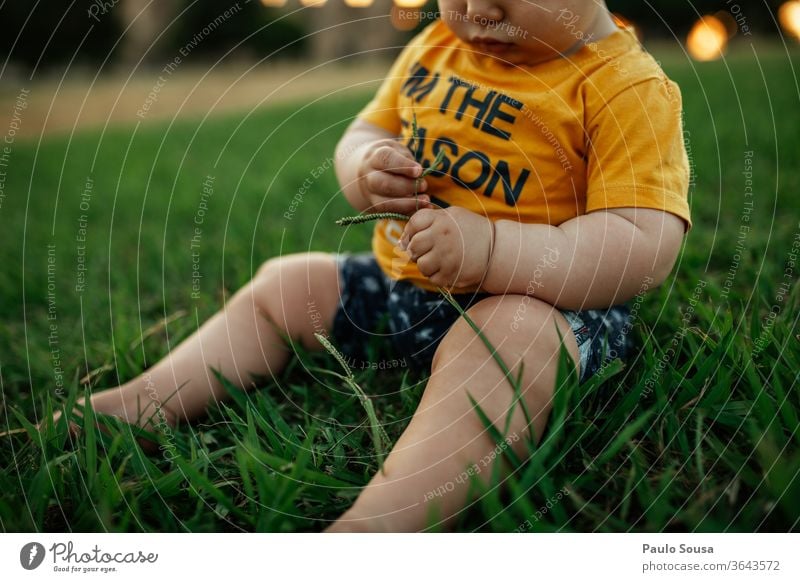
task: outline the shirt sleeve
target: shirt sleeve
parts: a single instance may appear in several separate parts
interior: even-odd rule
[[[429,34],[431,29],[436,24],[431,24],[422,31],[407,44],[396,59],[377,92],[372,99],[360,112],[357,117],[380,127],[396,135],[400,135],[402,129],[401,118],[399,113],[401,89],[408,76],[411,68],[419,57],[424,47],[424,43]]]
[[[631,207],[659,209],[675,214],[685,221],[687,230],[692,227],[688,198],[690,169],[684,141],[680,90],[674,82],[663,77],[644,80],[626,88],[601,105],[599,112],[588,122],[587,212],[609,208]]]

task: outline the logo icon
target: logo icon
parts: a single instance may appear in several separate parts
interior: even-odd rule
[[[33,570],[40,566],[45,557],[45,549],[42,544],[35,542],[30,542],[23,546],[20,552],[20,562],[23,568],[27,570]]]

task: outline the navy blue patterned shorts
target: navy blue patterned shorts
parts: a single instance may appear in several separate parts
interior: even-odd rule
[[[334,343],[346,357],[353,368],[407,366],[428,371],[436,348],[460,314],[439,293],[425,290],[408,281],[394,281],[383,272],[372,253],[338,255],[339,280],[342,292],[331,335]],[[631,350],[630,335],[631,324],[629,308],[624,304],[605,310],[591,310],[579,311],[559,310],[569,323],[576,337],[580,355],[580,382],[585,381],[598,371],[606,361],[616,358],[625,359]],[[476,293],[452,295],[465,310],[490,294]]]

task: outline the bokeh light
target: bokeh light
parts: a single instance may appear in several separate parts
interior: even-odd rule
[[[400,8],[419,8],[425,5],[427,0],[394,0],[395,5]]]
[[[780,23],[784,30],[793,36],[797,39],[800,39],[800,0],[791,0],[784,3],[779,9],[778,14]]]
[[[710,61],[718,59],[722,57],[727,46],[729,36],[727,27],[717,16],[704,16],[695,23],[688,36],[687,41],[687,47],[690,54],[693,58],[699,61]]]

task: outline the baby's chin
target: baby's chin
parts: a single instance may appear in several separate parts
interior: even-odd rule
[[[532,66],[556,59],[564,54],[543,43],[523,44],[512,42],[484,42],[462,37],[460,34],[459,39],[472,50],[483,56],[494,58],[499,61],[514,65],[521,65]]]
[[[563,55],[549,50],[547,51],[532,52],[526,51],[519,51],[505,59],[508,62],[515,65],[524,66],[534,66],[558,59]]]
[[[528,47],[522,47],[518,45],[512,45],[508,47],[487,47],[480,45],[470,43],[471,47],[482,55],[491,57],[501,62],[519,66],[533,66],[557,59],[562,55],[544,47],[540,49],[532,50]]]

